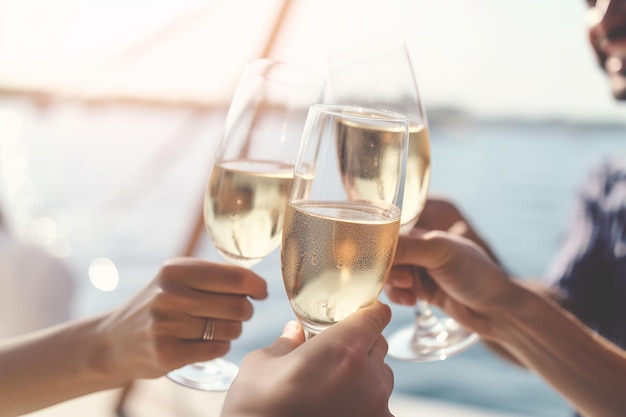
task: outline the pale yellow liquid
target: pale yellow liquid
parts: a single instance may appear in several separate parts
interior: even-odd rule
[[[409,141],[404,194],[402,207],[401,228],[401,232],[405,232],[411,229],[418,220],[427,199],[431,172],[431,158],[429,134],[428,128],[422,125],[411,125],[409,133]]]
[[[294,312],[309,332],[317,333],[332,324],[341,320],[361,307],[371,304],[379,296],[390,268],[397,244],[400,222],[400,210],[394,206],[385,209],[356,202],[335,203],[307,202],[295,204],[288,203],[285,216],[285,226],[281,251],[281,265],[286,291]]]
[[[247,266],[253,265],[269,254],[280,244],[285,208],[293,177],[293,165],[269,161],[231,160],[218,162],[213,169],[206,189],[204,201],[204,220],[206,228],[219,252],[228,260]]]
[[[403,152],[399,147],[399,136],[403,135],[403,130],[376,129],[369,126],[365,127],[348,121],[341,121],[337,142],[341,170],[344,181],[344,186],[351,199],[378,199],[392,203],[402,174],[398,169],[398,153]],[[401,231],[409,230],[415,225],[426,202],[430,180],[430,142],[428,129],[422,125],[411,125],[409,129],[409,138],[404,191],[402,204]],[[360,163],[354,163],[357,158]],[[347,167],[351,167],[349,172]]]
[[[392,204],[396,197],[402,174],[401,168],[404,138],[406,130],[399,128],[386,128],[382,126],[375,127],[370,125],[364,125],[346,120],[339,120],[339,125],[337,129],[337,146],[339,158],[339,163],[345,189],[350,199],[357,200],[365,199],[372,200],[381,200]]]

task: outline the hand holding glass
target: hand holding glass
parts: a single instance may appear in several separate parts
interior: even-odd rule
[[[293,169],[309,106],[322,100],[325,81],[321,76],[294,65],[267,59],[261,59],[252,62],[247,66],[237,88],[228,111],[224,132],[208,182],[204,198],[204,220],[206,229],[219,253],[229,262],[249,268],[259,262],[279,246],[283,226],[284,210],[293,177]],[[208,362],[191,364],[168,374],[169,378],[183,385],[207,391],[222,391],[228,389],[239,368],[232,362],[220,358]]]
[[[431,159],[428,124],[407,47],[403,42],[380,40],[365,43],[341,50],[332,55],[329,60],[329,84],[330,100],[337,103],[358,105],[399,112],[407,115],[410,120],[410,131],[401,228],[401,233],[408,233],[417,222],[427,199],[431,169]],[[397,359],[416,361],[440,360],[464,350],[475,343],[478,337],[475,333],[467,331],[454,320],[448,317],[437,317],[425,300],[417,300],[415,307],[415,317],[414,324],[403,328],[389,337],[389,355]]]
[[[362,307],[373,303],[381,292],[395,253],[399,233],[408,135],[408,118],[401,114],[357,107],[317,104],[310,108],[295,169],[293,184],[286,209],[281,250],[281,266],[285,288],[292,308],[308,335],[316,334]],[[361,197],[359,189],[380,190],[380,194],[372,193],[366,198]]]

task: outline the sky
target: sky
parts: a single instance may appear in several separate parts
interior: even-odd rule
[[[351,31],[343,30],[341,14],[326,13],[328,27],[338,31],[323,38],[328,49],[366,33],[378,31],[404,37],[409,45],[420,89],[426,105],[458,105],[480,114],[495,115],[500,114],[527,117],[566,117],[590,119],[603,118],[625,120],[626,105],[620,106],[612,99],[606,79],[598,67],[587,40],[585,27],[586,3],[582,0],[388,0],[384,2],[361,1],[362,10],[354,10],[355,17],[347,23],[353,25]],[[332,0],[318,0],[328,6],[327,10],[332,10]],[[308,11],[309,21],[314,23],[313,11]],[[300,48],[303,61],[306,49]],[[291,49],[289,54],[297,55]]]
[[[626,107],[613,102],[606,79],[596,64],[586,38],[585,23],[585,2],[581,0],[292,0],[289,15],[269,56],[304,64],[323,72],[327,53],[360,39],[381,36],[402,37],[408,43],[425,108],[440,106],[460,107],[479,115],[514,116],[528,118],[559,117],[581,119],[624,120]],[[244,64],[261,52],[282,0],[109,0],[0,0],[0,88],[18,87],[22,89],[53,87],[86,94],[111,94],[207,101],[228,100]]]

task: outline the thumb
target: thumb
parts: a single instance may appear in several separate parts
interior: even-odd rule
[[[438,267],[453,256],[454,252],[458,250],[459,243],[457,241],[460,237],[441,231],[431,231],[424,233],[418,231],[408,236],[400,236],[393,261],[393,265],[409,265],[420,266],[430,270]]]
[[[284,328],[281,336],[270,346],[265,349],[267,353],[273,356],[284,356],[292,351],[305,342],[305,335],[298,321],[289,321]]]

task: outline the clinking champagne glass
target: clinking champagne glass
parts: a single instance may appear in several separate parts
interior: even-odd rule
[[[281,249],[281,268],[286,292],[292,308],[303,327],[308,338],[376,300],[381,292],[395,253],[400,226],[409,123],[405,115],[360,107],[323,104],[316,104],[310,108],[295,169],[294,179],[286,209]],[[381,193],[370,192],[367,198],[361,197],[359,189],[378,190]]]
[[[409,146],[402,213],[401,233],[408,233],[417,222],[426,202],[430,178],[430,149],[428,124],[408,50],[404,42],[385,40],[376,40],[339,50],[329,57],[329,77],[328,99],[335,103],[357,105],[393,111],[406,114],[410,121]],[[454,320],[448,317],[438,317],[424,300],[418,299],[415,306],[415,324],[405,327],[389,337],[389,355],[397,359],[412,361],[440,360],[466,349],[478,340],[478,336],[462,327]]]
[[[204,197],[204,221],[207,232],[218,251],[227,262],[250,268],[279,247],[282,232],[284,212],[293,177],[293,169],[309,106],[323,100],[325,80],[319,75],[299,66],[269,59],[259,59],[248,64],[233,96],[226,118],[224,133],[213,164]],[[238,371],[238,366],[222,357],[206,362],[190,364],[167,374],[170,379],[185,386],[206,391],[222,391],[227,390]]]

